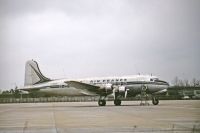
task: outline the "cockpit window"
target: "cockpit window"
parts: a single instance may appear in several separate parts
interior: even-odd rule
[[[155,81],[161,81],[157,78],[155,79],[153,80]]]
[[[151,78],[150,81],[158,81],[160,79],[156,78]]]

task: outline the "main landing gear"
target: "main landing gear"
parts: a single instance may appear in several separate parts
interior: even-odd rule
[[[101,106],[106,106],[106,96],[100,96],[99,100],[98,101],[98,105]],[[120,100],[118,95],[114,100],[114,105],[116,106],[120,106],[121,104],[121,98]]]
[[[121,101],[119,93],[119,90],[114,90],[113,94],[114,92],[114,105],[116,106],[120,106],[121,105]]]
[[[106,99],[105,101],[106,97],[107,96],[100,96],[98,103],[99,106],[105,106],[106,104]]]
[[[102,99],[104,100],[100,99],[99,98],[98,105],[101,106],[105,106],[106,104],[106,100]]]
[[[119,99],[115,99],[114,102],[115,107],[116,106],[120,106],[121,104],[121,100]]]
[[[106,104],[106,100],[104,99],[99,99],[98,104],[100,106],[105,106]],[[121,100],[119,99],[115,99],[114,102],[115,107],[116,106],[120,106],[121,104]]]

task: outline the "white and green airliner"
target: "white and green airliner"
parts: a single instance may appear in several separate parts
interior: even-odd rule
[[[18,89],[25,91],[57,95],[72,96],[90,96],[99,95],[99,99],[98,104],[100,106],[105,106],[106,104],[106,98],[109,94],[114,96],[114,103],[117,107],[117,105],[121,105],[121,98],[132,97],[134,97],[144,91],[144,89],[147,94],[152,95],[152,102],[155,106],[159,103],[159,99],[155,96],[158,94],[166,93],[167,89],[169,85],[166,81],[160,80],[158,77],[150,75],[138,75],[120,76],[104,77],[100,77],[80,79],[51,79],[44,76],[41,72],[36,61],[32,60],[30,60],[26,62],[25,71],[25,78],[24,87]]]

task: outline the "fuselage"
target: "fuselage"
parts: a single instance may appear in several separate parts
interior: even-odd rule
[[[153,94],[166,92],[169,85],[167,82],[160,80],[155,76],[145,75],[131,75],[129,76],[124,76],[104,77],[87,78],[81,79],[64,79],[54,80],[34,85],[25,86],[23,90],[28,90],[26,91],[33,90],[34,88],[38,88],[33,91],[35,91],[41,93],[56,95],[74,96],[93,95],[97,95],[97,94],[90,91],[84,90],[77,88],[71,87],[65,82],[70,81],[76,81],[88,84],[97,86],[101,86],[107,84],[111,84],[115,86],[125,86],[128,90],[128,96],[134,96],[140,93],[141,91],[142,86],[146,86],[148,94]]]

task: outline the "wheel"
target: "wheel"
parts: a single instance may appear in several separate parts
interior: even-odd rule
[[[99,100],[98,103],[99,106],[105,106],[106,105],[106,101],[104,100]]]
[[[153,105],[158,105],[159,103],[159,99],[155,97],[153,97],[152,100]]]
[[[121,104],[121,100],[119,99],[115,99],[114,102],[115,106],[120,106]]]

